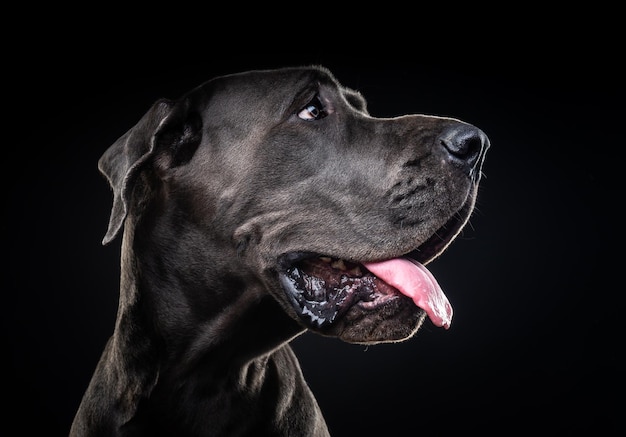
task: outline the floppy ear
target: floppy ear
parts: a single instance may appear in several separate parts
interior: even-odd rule
[[[128,206],[133,185],[143,165],[154,153],[157,133],[172,111],[175,102],[162,99],[155,103],[136,125],[127,132],[108,148],[98,161],[98,167],[100,171],[107,179],[113,191],[113,204],[107,231],[102,241],[103,246],[110,243],[120,231],[128,211]]]

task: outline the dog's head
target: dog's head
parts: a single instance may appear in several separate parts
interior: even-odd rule
[[[227,290],[224,278],[247,278],[230,294],[245,294],[247,289],[270,294],[294,320],[311,330],[351,342],[366,343],[397,341],[411,337],[427,317],[437,326],[449,327],[452,307],[425,265],[439,255],[461,231],[473,209],[488,141],[480,129],[454,119],[421,115],[407,115],[395,118],[375,118],[369,115],[362,95],[341,85],[325,68],[311,67],[240,73],[211,80],[176,101],[158,101],[142,120],[103,155],[99,164],[114,190],[114,204],[105,243],[116,237],[130,211],[154,229],[161,227],[160,215],[177,230],[176,249],[196,254],[188,256],[196,288]]]

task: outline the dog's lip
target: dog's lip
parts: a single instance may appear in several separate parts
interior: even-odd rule
[[[463,227],[472,209],[472,203],[469,199],[460,210],[449,218],[448,221],[435,232],[424,242],[416,249],[405,255],[405,257],[412,259],[423,265],[426,265],[442,253],[450,243],[454,240],[456,236]]]

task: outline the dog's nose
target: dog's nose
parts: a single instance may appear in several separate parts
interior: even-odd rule
[[[464,170],[467,174],[471,176],[489,145],[489,140],[482,130],[468,124],[459,124],[450,126],[443,131],[439,137],[440,143],[447,151],[452,161]]]

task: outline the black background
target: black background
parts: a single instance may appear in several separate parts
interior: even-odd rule
[[[316,49],[271,51],[258,47],[214,51],[221,43],[218,37],[191,51],[184,44],[159,47],[159,38],[109,47],[108,42],[79,41],[82,35],[51,39],[42,34],[34,45],[12,52],[6,67],[5,92],[9,97],[4,126],[2,241],[4,252],[2,331],[3,423],[46,429],[45,435],[65,435],[116,318],[120,241],[101,247],[112,199],[110,189],[95,167],[100,154],[143,115],[157,98],[174,98],[216,75],[251,69],[318,63],[328,66],[342,83],[363,92],[373,116],[425,113],[459,118],[483,129],[491,140],[476,212],[460,238],[430,267],[453,304],[456,314],[448,332],[426,323],[418,335],[405,343],[364,347],[306,334],[293,344],[334,436],[375,435],[414,435],[406,430],[454,434],[460,430],[507,434],[514,431],[624,431],[622,406],[616,398],[623,390],[622,336],[617,334],[623,285],[617,280],[623,197],[619,173],[624,147],[624,88],[620,55],[609,33],[592,39],[564,37],[533,43],[489,40],[489,45],[461,39],[452,44],[429,40],[429,51],[417,44],[396,52],[380,38],[378,46],[356,52],[349,48],[358,41],[345,37],[342,51],[330,54],[320,44]],[[263,47],[280,46],[267,40]]]

